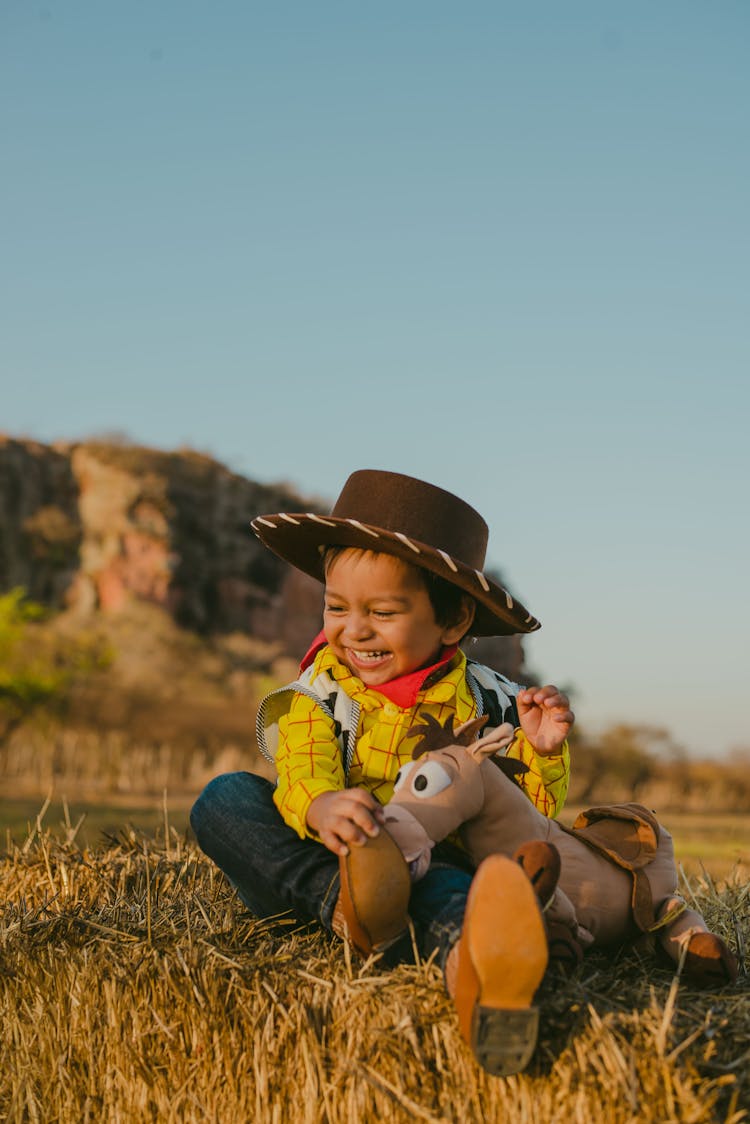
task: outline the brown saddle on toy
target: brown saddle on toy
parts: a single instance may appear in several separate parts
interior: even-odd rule
[[[654,859],[659,841],[660,827],[653,813],[638,803],[625,803],[595,807],[579,814],[571,828],[563,828],[617,865],[630,872],[633,878],[632,911],[635,924],[643,933],[651,929],[655,920],[652,891],[644,870]]]

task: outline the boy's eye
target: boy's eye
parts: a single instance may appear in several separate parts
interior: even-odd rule
[[[374,615],[380,618],[389,618],[395,615],[395,611],[379,610],[375,610]]]

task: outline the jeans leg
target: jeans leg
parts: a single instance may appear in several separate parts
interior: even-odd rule
[[[273,785],[263,777],[241,772],[215,777],[199,797],[191,812],[191,824],[201,849],[219,866],[236,888],[243,902],[259,917],[267,917],[290,911],[301,920],[316,920],[329,931],[339,889],[338,857],[319,843],[302,838],[284,823],[273,802]],[[438,845],[433,862],[424,877],[413,885],[409,907],[419,952],[425,959],[437,951],[437,963],[443,967],[450,949],[460,934],[472,871],[455,863],[461,861],[460,852],[444,851]],[[389,964],[413,960],[411,938],[398,941],[384,957]]]
[[[414,942],[410,933],[401,938],[384,953],[384,962],[390,966],[402,962],[413,962],[415,944],[421,958],[426,959],[436,953],[436,963],[443,970],[450,950],[461,934],[467,898],[474,872],[473,866],[467,854],[450,844],[439,844],[434,848],[432,862],[425,875],[413,884],[409,904],[409,912],[414,932]]]
[[[267,779],[245,772],[220,775],[210,782],[193,806],[190,820],[200,847],[232,881],[244,903],[259,917],[267,917],[290,911],[301,920],[316,920],[330,931],[332,914],[339,893],[338,857],[314,840],[300,838],[283,820],[273,802],[274,787]]]
[[[461,933],[467,898],[473,874],[468,870],[434,860],[423,878],[414,885],[410,900],[410,913],[415,929],[418,947],[421,955],[427,958],[437,951],[437,964],[443,970],[449,952]]]

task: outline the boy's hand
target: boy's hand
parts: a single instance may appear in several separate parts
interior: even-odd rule
[[[363,845],[369,837],[378,836],[379,826],[384,820],[384,809],[369,792],[359,787],[322,793],[311,802],[307,815],[307,824],[325,846],[337,855],[343,856],[348,854],[350,845]]]
[[[529,741],[538,753],[543,756],[550,756],[559,752],[574,722],[574,714],[571,709],[568,697],[551,684],[543,687],[530,687],[522,690],[516,695],[521,728]]]

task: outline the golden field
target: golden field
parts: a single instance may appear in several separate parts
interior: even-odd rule
[[[11,836],[1,859],[3,904],[0,922],[0,1015],[5,1047],[0,1056],[0,1118],[14,1122],[193,1121],[324,1124],[343,1122],[528,1122],[740,1122],[750,1107],[750,989],[745,972],[734,986],[715,993],[692,990],[650,957],[592,955],[570,979],[549,975],[541,992],[542,1025],[537,1055],[526,1074],[495,1080],[478,1069],[462,1041],[438,972],[430,962],[383,971],[374,960],[359,962],[341,945],[291,921],[259,922],[246,912],[223,877],[162,811],[152,809],[161,825],[154,836],[130,828],[83,846],[73,816],[53,831],[35,827],[20,841]],[[737,868],[725,881],[706,874],[686,877],[683,888],[743,959],[750,934],[750,886]]]

